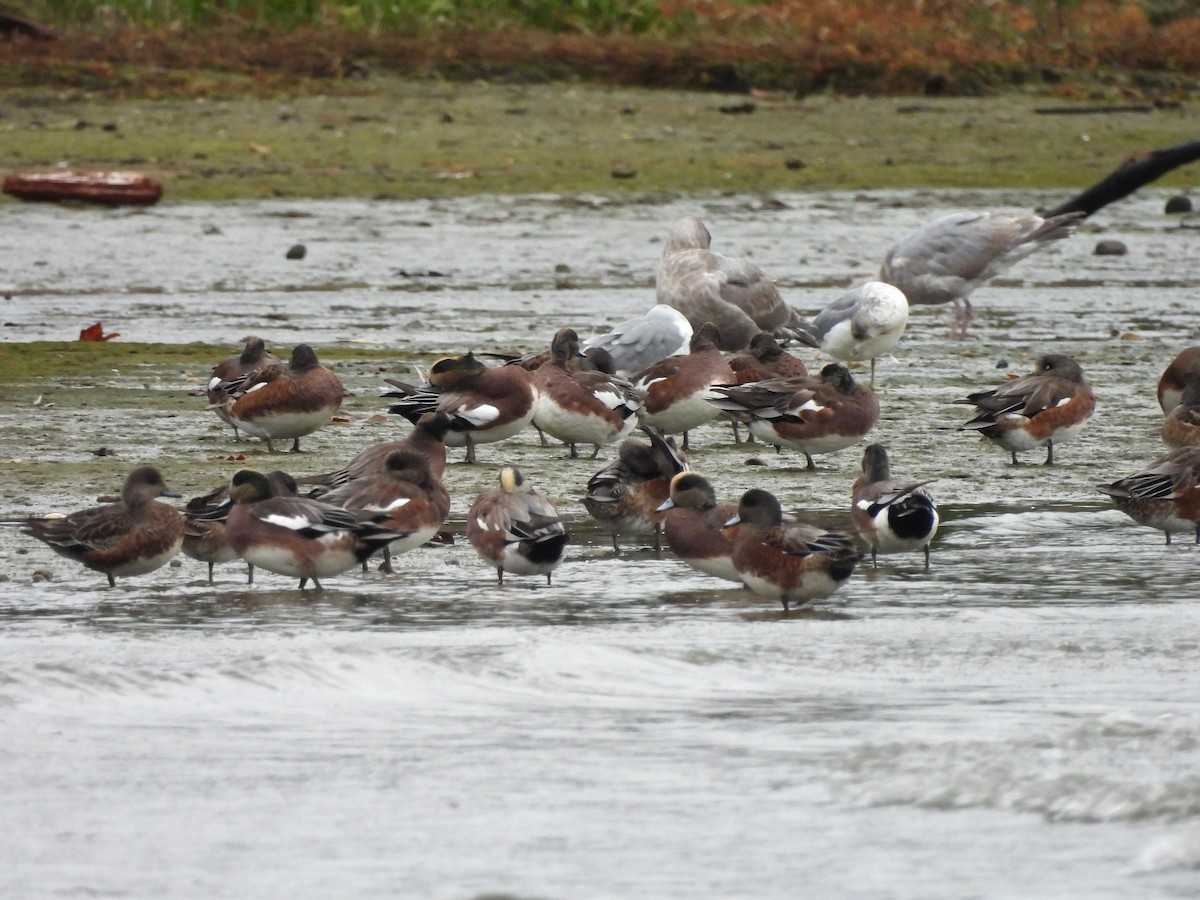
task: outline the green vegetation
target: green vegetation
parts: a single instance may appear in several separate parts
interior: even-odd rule
[[[337,93],[310,94],[301,90],[272,97],[239,96],[236,84],[201,98],[115,99],[85,91],[14,90],[0,93],[0,171],[53,168],[62,162],[76,168],[137,169],[163,181],[166,200],[352,196],[388,198],[500,193],[632,193],[710,190],[752,192],[829,189],[1001,186],[1057,190],[1093,184],[1129,154],[1195,138],[1195,120],[1182,108],[1066,116],[1038,115],[1047,98],[1027,91],[988,98],[940,98],[915,102],[883,98],[812,97],[800,100],[781,92],[755,98],[753,112],[721,112],[744,107],[745,97],[704,93],[603,87],[578,83],[531,85],[466,84],[380,77]],[[1187,183],[1188,169],[1164,179],[1163,185]]]

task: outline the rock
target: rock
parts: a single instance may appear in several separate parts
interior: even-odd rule
[[[1176,195],[1169,198],[1166,203],[1164,210],[1166,214],[1181,214],[1193,211],[1193,203],[1189,197],[1182,195]]]
[[[611,171],[611,177],[615,179],[630,179],[636,177],[636,171],[630,163],[622,161],[617,161],[612,164]]]
[[[296,260],[304,259],[307,252],[306,246],[302,244],[295,244],[288,249],[286,253],[286,258]]]
[[[1128,254],[1128,249],[1124,242],[1114,239],[1105,239],[1097,242],[1094,249],[1094,255],[1110,256],[1122,256]]]

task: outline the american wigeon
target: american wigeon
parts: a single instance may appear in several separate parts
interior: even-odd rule
[[[755,436],[768,443],[797,450],[805,455],[807,468],[815,469],[813,455],[836,452],[862,439],[878,421],[880,410],[878,397],[872,390],[855,382],[848,369],[839,362],[825,365],[818,377],[778,379],[727,387],[713,386],[722,398],[710,402],[746,424]]]
[[[819,349],[828,356],[846,363],[870,360],[872,387],[875,379],[876,359],[892,350],[905,332],[909,314],[908,302],[903,293],[893,285],[871,280],[841,295],[798,329],[798,336],[801,341]]]
[[[1085,213],[1073,212],[1046,218],[1033,214],[1013,216],[996,211],[962,211],[940,216],[899,241],[887,253],[881,268],[879,280],[900,288],[911,305],[954,303],[956,310],[955,336],[964,336],[973,315],[969,298],[974,290],[1012,265],[1050,242],[1068,237]]]
[[[23,520],[20,530],[46,543],[56,553],[106,575],[110,587],[115,586],[115,578],[144,574],[162,567],[179,552],[184,536],[184,518],[179,511],[158,501],[157,497],[180,497],[178,493],[169,491],[159,470],[152,466],[141,466],[131,471],[125,480],[119,502],[88,508],[65,515],[34,516]]]
[[[428,374],[428,384],[416,387],[388,378],[389,383],[399,389],[383,395],[400,399],[388,409],[414,423],[425,413],[444,412],[450,417],[450,428],[444,439],[448,446],[465,446],[467,463],[476,463],[475,445],[501,441],[514,436],[526,428],[533,418],[536,393],[530,372],[517,365],[487,366],[469,352],[464,355],[444,358],[434,363]]]
[[[739,503],[738,513],[727,522],[727,526],[740,525],[734,544],[732,563],[745,585],[755,593],[781,601],[786,612],[792,604],[802,604],[829,596],[849,578],[861,556],[849,535],[800,523],[784,523],[779,501],[773,494],[761,489],[752,489],[744,493]]]
[[[597,456],[601,446],[623,439],[638,425],[642,410],[641,398],[628,382],[612,374],[595,371],[573,371],[576,367],[573,361],[580,356],[578,337],[574,329],[566,328],[556,333],[551,345],[552,359],[533,373],[533,380],[537,393],[533,422],[537,428],[569,444],[571,458],[577,457],[576,444],[591,444],[595,447],[592,457]]]
[[[772,334],[761,332],[753,337],[748,348],[733,355],[728,362],[735,375],[735,383],[743,384],[779,378],[805,378],[809,376],[808,369],[802,360],[783,349]],[[724,413],[731,423],[735,443],[740,442],[739,425],[738,419],[728,413]],[[754,443],[754,437],[751,433],[747,439],[749,443]]]
[[[334,470],[316,475],[297,477],[298,484],[313,487],[305,492],[308,496],[319,499],[330,490],[339,487],[352,480],[380,473],[385,469],[388,456],[396,450],[414,450],[426,457],[432,474],[439,479],[443,477],[446,465],[446,450],[445,439],[452,419],[444,412],[422,414],[413,425],[409,433],[402,439],[376,443],[361,451],[345,465]]]
[[[1160,435],[1166,445],[1173,448],[1188,447],[1200,447],[1200,372],[1188,375],[1184,380],[1179,402],[1164,419]]]
[[[500,475],[500,488],[483,492],[475,500],[467,513],[467,537],[479,555],[496,569],[499,583],[503,584],[504,572],[520,575],[545,575],[549,585],[552,571],[561,563],[565,546],[569,539],[564,525],[553,504],[529,485],[517,468],[509,466],[502,469]]]
[[[737,377],[717,347],[719,336],[714,323],[704,323],[694,333],[689,343],[688,353],[663,359],[639,373],[632,381],[635,390],[644,395],[644,423],[668,434],[683,434],[683,449],[689,449],[688,431],[719,416],[720,411],[708,401],[719,395],[710,390],[713,384],[732,384]]]
[[[1185,381],[1190,376],[1200,376],[1200,347],[1187,347],[1174,358],[1161,375],[1157,385],[1158,400],[1164,414],[1170,413],[1180,403]]]
[[[677,450],[673,441],[652,428],[645,427],[649,442],[631,438],[621,444],[616,458],[589,479],[584,504],[590,515],[612,534],[614,550],[620,552],[619,537],[625,535],[653,535],[656,551],[660,549],[660,536],[665,514],[659,510],[660,504],[668,497],[672,477],[687,468],[686,457]]]
[[[670,482],[670,495],[658,508],[665,516],[663,530],[669,547],[678,558],[689,566],[705,574],[741,584],[743,580],[733,564],[732,555],[738,526],[727,526],[727,522],[738,515],[738,506],[734,504],[718,504],[714,490],[707,478],[697,472],[680,472]]]
[[[694,328],[686,317],[676,309],[666,304],[657,304],[644,314],[616,325],[608,333],[588,338],[580,345],[585,353],[595,349],[608,351],[613,361],[613,372],[624,377],[630,377],[662,359],[687,352]]]
[[[450,495],[425,455],[413,449],[395,449],[386,456],[382,470],[352,479],[322,496],[321,501],[346,508],[386,514],[384,518],[377,518],[375,523],[406,535],[386,545],[381,571],[392,572],[392,557],[422,546],[436,535],[448,516],[451,500]]]
[[[695,329],[707,322],[713,322],[719,330],[721,350],[736,351],[747,346],[754,335],[761,331],[774,332],[798,324],[800,318],[782,299],[775,284],[758,265],[746,259],[725,256],[710,250],[711,235],[702,222],[693,216],[676,221],[670,230],[657,271],[656,284],[658,302],[680,310]]]
[[[214,581],[214,564],[236,561],[241,558],[229,540],[226,520],[233,503],[229,496],[230,484],[226,482],[206,494],[190,499],[185,507],[185,534],[181,550],[186,556],[207,563],[209,584]],[[274,471],[267,474],[272,496],[295,496],[298,490],[296,481],[288,472]],[[247,583],[253,583],[253,565],[248,563]]]
[[[925,487],[930,481],[899,484],[892,479],[887,451],[881,444],[871,444],[865,450],[862,462],[863,474],[856,479],[851,488],[851,517],[853,526],[871,549],[872,564],[876,563],[877,553],[904,552],[919,549],[923,551],[925,569],[930,566],[930,543],[937,532],[940,520],[935,501]]]
[[[237,381],[249,374],[263,368],[283,364],[283,361],[267,350],[263,338],[255,336],[249,336],[244,339],[244,348],[241,353],[232,355],[223,360],[213,368],[207,387],[206,394],[210,408],[234,430],[235,441],[241,441],[237,424],[232,420],[225,406],[228,395],[219,388],[221,384]]]
[[[1200,447],[1182,447],[1165,454],[1137,473],[1107,485],[1097,485],[1098,489],[1111,497],[1118,508],[1139,524],[1164,531],[1167,545],[1171,543],[1172,532],[1194,533],[1196,542],[1200,544]]]
[[[269,365],[237,378],[222,382],[209,388],[225,398],[219,405],[234,426],[252,436],[265,440],[269,451],[273,452],[273,440],[293,438],[292,452],[299,452],[301,437],[312,433],[327,424],[340,407],[346,392],[339,377],[320,363],[312,347],[306,344],[299,344],[294,349],[289,363]]]
[[[773,335],[766,332],[761,332],[752,338],[748,348],[730,357],[729,365],[735,375],[735,383],[741,384],[777,378],[808,377],[809,371],[802,360],[783,349]]]
[[[266,475],[254,470],[242,469],[231,478],[229,494],[233,504],[225,521],[230,544],[247,563],[274,573],[300,578],[300,589],[311,579],[318,590],[324,590],[319,579],[349,571],[390,542],[403,538],[405,534],[378,523],[387,516],[381,513],[347,509],[304,497],[275,497]]]
[[[1010,452],[1013,465],[1018,463],[1017,453],[1044,446],[1048,449],[1045,464],[1053,464],[1053,447],[1077,436],[1094,412],[1096,401],[1079,365],[1073,358],[1060,354],[1047,354],[1039,357],[1033,372],[1004,384],[995,389],[974,393],[956,403],[975,405],[978,414],[958,429],[974,430]]]

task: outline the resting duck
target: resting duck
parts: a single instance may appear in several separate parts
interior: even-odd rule
[[[638,425],[642,409],[641,398],[628,382],[610,373],[595,371],[577,371],[574,362],[580,355],[578,336],[574,329],[566,328],[556,333],[551,344],[552,359],[533,373],[533,381],[537,391],[537,400],[533,422],[538,429],[569,444],[571,458],[577,458],[576,444],[593,444],[592,459],[597,456],[601,446],[623,439]]]
[[[669,494],[671,479],[678,473],[687,469],[686,457],[677,450],[673,441],[652,428],[643,426],[649,437],[648,443],[630,438],[620,445],[617,458],[593,475],[587,485],[587,494],[583,502],[590,515],[612,534],[614,550],[620,552],[618,538],[622,535],[653,535],[657,552],[661,547],[660,535],[665,515],[659,508]]]
[[[499,584],[503,584],[505,571],[519,575],[545,575],[549,585],[553,570],[561,563],[565,546],[569,539],[564,525],[553,504],[529,485],[517,468],[509,466],[500,470],[500,489],[482,492],[475,500],[467,513],[467,538],[480,556],[496,568]]]
[[[388,379],[397,390],[383,396],[400,398],[388,411],[402,416],[415,423],[425,413],[442,412],[450,417],[450,425],[444,441],[449,446],[466,446],[466,463],[477,463],[475,445],[503,441],[526,429],[533,417],[536,394],[530,372],[515,364],[489,367],[469,353],[440,359],[429,370],[428,383],[418,387]]]
[[[872,564],[876,565],[877,553],[901,552],[919,549],[923,551],[925,570],[930,567],[930,543],[937,532],[940,521],[935,501],[924,487],[929,481],[899,485],[892,479],[887,451],[881,444],[871,444],[865,450],[862,462],[863,474],[856,479],[851,488],[851,520],[856,530],[871,549]]]
[[[713,486],[704,476],[694,472],[681,472],[672,478],[669,497],[657,508],[665,514],[664,531],[669,547],[678,558],[689,566],[705,574],[742,584],[742,578],[733,564],[732,557],[737,531],[736,527],[727,527],[727,522],[738,515],[738,506],[734,504],[718,504]]]
[[[1187,376],[1184,380],[1179,402],[1165,417],[1161,430],[1162,439],[1168,447],[1177,448],[1189,446],[1200,447],[1200,372]]]
[[[808,470],[816,469],[812,455],[835,452],[851,445],[866,436],[878,420],[880,411],[878,397],[872,390],[855,382],[848,369],[839,363],[831,363],[822,369],[819,377],[777,379],[734,386],[714,386],[721,398],[710,402],[747,424],[752,434],[765,442],[798,450],[805,455]]]
[[[413,450],[423,455],[427,461],[432,474],[439,479],[443,477],[446,465],[446,450],[445,439],[450,427],[451,419],[445,412],[422,414],[414,424],[410,432],[400,440],[379,442],[360,452],[344,466],[326,473],[296,478],[299,485],[314,485],[307,495],[314,498],[320,498],[330,490],[339,487],[352,480],[379,473],[385,470],[388,456],[396,450]]]
[[[300,437],[310,434],[327,424],[340,407],[346,393],[340,378],[321,364],[311,346],[301,343],[295,347],[289,363],[269,365],[243,376],[211,386],[210,391],[226,398],[214,407],[221,409],[232,425],[250,435],[266,441],[269,452],[274,452],[273,440],[293,438],[292,452],[300,452]]]
[[[828,596],[848,580],[861,556],[849,535],[799,523],[784,523],[781,507],[776,497],[763,489],[752,489],[743,494],[738,507],[738,513],[727,522],[727,526],[740,525],[732,555],[733,565],[745,585],[756,594],[781,600],[786,613],[792,604],[799,605]]]
[[[1200,347],[1187,347],[1177,355],[1163,372],[1157,384],[1157,394],[1160,406],[1164,414],[1168,414],[1180,404],[1185,383],[1189,377],[1200,377]]]
[[[737,377],[718,348],[719,337],[716,326],[705,322],[691,337],[688,354],[666,358],[644,370],[633,379],[634,389],[644,395],[644,423],[668,434],[683,434],[683,450],[689,449],[688,431],[717,417],[720,411],[707,401],[719,395],[710,390],[713,384],[732,384]]]
[[[264,339],[256,336],[247,336],[243,352],[228,357],[214,367],[208,383],[206,394],[210,408],[224,421],[234,429],[235,441],[241,441],[237,424],[233,421],[225,407],[228,395],[220,388],[221,384],[239,381],[251,373],[263,368],[283,364],[282,360],[266,350]]]
[[[225,483],[204,495],[190,499],[184,509],[185,529],[182,552],[190,558],[207,563],[209,584],[214,582],[214,564],[230,562],[241,558],[230,542],[226,525],[227,516],[233,504],[229,496],[229,484]],[[267,474],[272,496],[296,496],[298,492],[297,481],[284,471],[274,471]],[[247,583],[253,584],[253,565],[249,564]]]
[[[1053,464],[1053,446],[1070,440],[1078,435],[1095,410],[1095,396],[1085,381],[1081,367],[1073,358],[1059,354],[1047,354],[1038,358],[1034,371],[994,389],[971,394],[955,403],[975,405],[978,415],[959,427],[959,430],[974,430],[1010,452],[1013,466],[1019,463],[1017,453],[1043,446],[1047,448],[1046,465]]]
[[[451,498],[441,479],[436,476],[428,458],[420,452],[410,449],[396,449],[387,454],[382,471],[354,478],[323,495],[321,501],[345,508],[383,514],[375,523],[406,535],[386,545],[381,571],[392,573],[392,557],[422,546],[436,535],[448,516]]]
[[[360,510],[350,510],[308,498],[274,496],[268,478],[261,472],[244,468],[232,477],[229,494],[233,504],[227,516],[226,526],[231,546],[247,563],[274,573],[299,577],[302,590],[311,579],[317,590],[324,590],[319,579],[349,571],[388,544],[407,535],[380,523],[387,514]]]
[[[66,515],[37,516],[24,519],[19,530],[44,542],[56,553],[106,575],[109,587],[115,586],[115,578],[144,574],[162,567],[179,552],[184,536],[184,520],[179,510],[157,501],[158,497],[180,497],[166,487],[161,472],[153,466],[141,466],[130,472],[125,480],[119,502],[89,508]]]
[[[1108,485],[1098,485],[1098,489],[1112,497],[1117,507],[1137,523],[1164,531],[1167,545],[1171,543],[1172,532],[1194,533],[1196,542],[1200,544],[1200,447],[1182,447],[1160,457],[1139,472]]]

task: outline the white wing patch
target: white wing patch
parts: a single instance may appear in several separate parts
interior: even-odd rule
[[[262,518],[263,521],[295,531],[311,527],[315,524],[311,519],[305,516],[287,516],[279,514],[270,514]]]
[[[409,503],[411,498],[401,497],[389,504],[385,509],[388,511],[399,509]]]
[[[476,427],[483,426],[496,420],[500,414],[496,407],[484,404],[476,407],[461,407],[455,411],[456,415],[466,420]]]

